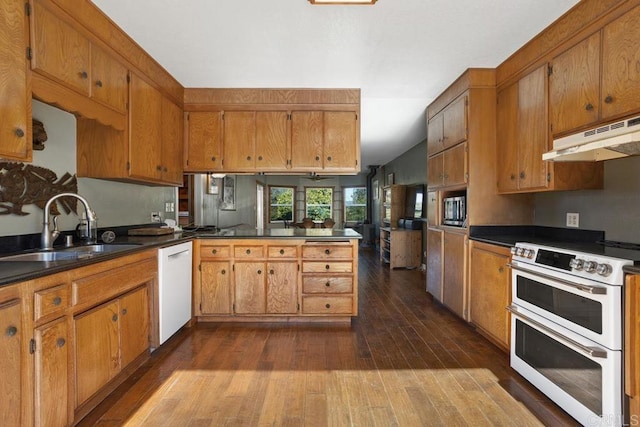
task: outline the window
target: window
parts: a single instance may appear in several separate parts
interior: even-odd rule
[[[293,222],[294,218],[294,201],[295,187],[281,187],[269,186],[269,193],[270,200],[269,211],[269,221],[272,222],[282,221]]]
[[[322,221],[327,218],[332,218],[333,208],[332,210],[333,192],[333,188],[327,187],[309,187],[305,189],[306,204],[305,217],[318,221]]]
[[[366,187],[346,187],[343,189],[344,211],[344,221],[347,222],[363,223],[366,218],[367,194]]]

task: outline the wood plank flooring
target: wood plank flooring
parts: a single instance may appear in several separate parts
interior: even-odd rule
[[[359,261],[359,315],[350,325],[308,324],[200,324],[180,332],[154,353],[149,361],[81,422],[81,426],[443,426],[548,426],[579,425],[508,367],[508,356],[432,299],[424,290],[425,277],[419,270],[391,270],[381,265],[373,249],[362,249]]]

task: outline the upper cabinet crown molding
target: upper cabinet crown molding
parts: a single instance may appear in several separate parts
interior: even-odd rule
[[[260,88],[234,89],[207,88],[185,88],[184,97],[185,111],[196,111],[198,106],[227,105],[268,104],[272,106],[277,105],[308,104],[345,104],[360,105],[361,96],[360,89],[267,89]]]

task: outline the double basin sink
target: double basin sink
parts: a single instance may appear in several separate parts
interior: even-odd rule
[[[139,247],[139,244],[96,244],[92,245],[88,245],[64,248],[45,251],[40,251],[17,254],[0,258],[0,261],[10,261],[14,262],[19,261],[44,262],[75,261],[92,258],[102,255],[122,251]]]

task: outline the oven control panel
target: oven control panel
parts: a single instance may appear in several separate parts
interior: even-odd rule
[[[516,243],[516,246],[511,248],[511,252],[513,260],[561,271],[578,276],[614,285],[621,285],[623,280],[622,266],[633,264],[632,261],[609,257],[602,255],[596,255],[570,250],[525,243]]]

